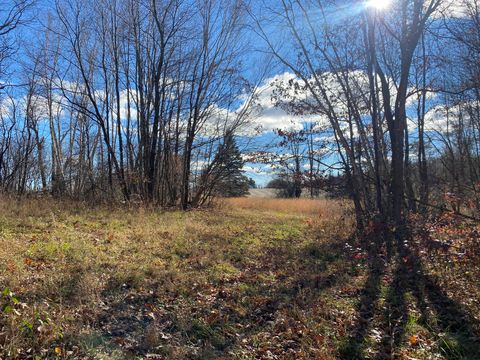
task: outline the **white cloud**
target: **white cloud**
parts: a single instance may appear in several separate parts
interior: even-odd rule
[[[294,81],[297,79],[295,75],[288,72],[284,72],[273,77],[266,79],[263,84],[257,91],[257,96],[254,114],[252,117],[252,125],[264,132],[270,131],[275,129],[290,130],[300,130],[305,122],[321,122],[325,120],[322,116],[315,114],[311,114],[299,115],[291,114],[281,107],[277,106],[275,99],[275,93],[278,85],[287,84],[290,80]],[[298,92],[296,95],[294,89],[287,89],[288,96],[296,96],[302,99],[307,99],[307,92]]]
[[[465,17],[469,15],[471,10],[478,6],[478,0],[445,0],[442,4],[438,10],[434,15],[436,17],[440,17],[445,16],[449,17],[458,18]]]

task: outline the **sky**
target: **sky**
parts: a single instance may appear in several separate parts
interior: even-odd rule
[[[266,79],[260,88],[261,92],[259,101],[262,107],[262,112],[255,121],[265,131],[258,138],[258,143],[272,144],[275,138],[271,131],[277,128],[288,129],[301,129],[304,123],[315,122],[322,124],[328,124],[328,120],[317,115],[303,116],[295,116],[276,106],[272,99],[273,90],[276,82],[297,78],[286,69],[281,67],[277,67],[275,73]],[[337,2],[338,6],[326,8],[326,18],[333,23],[361,16],[364,11],[370,11],[389,12],[395,0],[381,0],[353,1],[346,0]],[[425,129],[435,142],[435,136],[446,130],[452,124],[447,118],[443,99],[431,93],[427,101],[427,111],[425,122]],[[263,185],[271,179],[274,170],[267,166],[255,164],[247,164],[249,170],[248,175],[253,177],[259,184]],[[442,14],[447,14],[452,18],[462,17],[464,13],[463,5],[458,0],[447,0],[441,10]],[[408,125],[412,142],[416,139],[416,100],[413,96],[408,102],[407,114],[410,118]],[[267,29],[268,35],[273,37],[271,41],[275,42],[275,38],[281,43],[280,47],[283,47],[284,53],[288,53],[284,39],[287,35],[281,27],[273,25]],[[332,157],[326,160],[327,164],[332,164],[337,161],[337,156],[332,154]],[[450,52],[453,56],[454,50],[446,47],[442,49],[444,54]],[[434,16],[434,20],[440,17],[440,12]],[[331,137],[331,133],[324,135]],[[275,151],[274,145],[271,150]],[[455,114],[454,110],[450,115]],[[294,55],[292,50],[292,60]]]
[[[276,129],[301,129],[304,123],[315,122],[326,123],[326,119],[316,115],[307,115],[299,116],[288,113],[283,109],[277,106],[272,98],[276,83],[290,79],[295,79],[295,76],[273,60],[271,56],[264,53],[265,46],[261,39],[253,31],[248,33],[247,41],[250,45],[248,56],[244,59],[245,67],[243,75],[253,83],[258,82],[258,107],[255,115],[250,119],[251,127],[240,134],[239,141],[240,146],[245,152],[261,150],[276,152],[284,151],[275,146],[278,139],[272,132]],[[29,42],[42,35],[39,29],[47,22],[48,13],[55,5],[55,0],[39,0],[35,12],[30,16],[35,20],[23,28],[16,39],[19,49],[15,60],[22,59],[21,42]],[[329,20],[334,22],[358,16],[369,8],[374,2],[379,6],[378,11],[388,11],[387,0],[369,0],[369,2],[355,1],[353,6],[351,1],[345,0],[339,7],[327,9]],[[275,169],[261,164],[247,163],[244,168],[246,175],[254,179],[260,186],[264,186],[273,177]],[[273,41],[277,42],[287,51],[293,51],[285,41],[286,31],[272,20],[266,30]],[[431,121],[431,127],[445,122],[445,116],[442,115],[441,106],[433,97],[430,101],[433,110],[429,117]],[[259,13],[263,16],[271,16],[271,13],[265,12],[265,7],[275,6],[276,0],[252,1],[253,11]],[[17,83],[24,81],[18,74],[20,69],[13,63],[11,68],[12,72],[17,74],[14,78]],[[451,10],[456,16],[461,12],[455,1]],[[410,126],[415,129],[413,121]],[[334,162],[336,158],[332,158],[330,162]]]

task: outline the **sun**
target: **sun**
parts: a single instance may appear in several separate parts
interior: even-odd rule
[[[383,10],[389,7],[391,3],[391,0],[368,0],[367,3],[367,7],[375,8],[375,9],[379,10]]]

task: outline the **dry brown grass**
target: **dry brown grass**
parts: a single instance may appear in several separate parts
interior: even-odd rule
[[[244,209],[259,211],[266,211],[281,212],[291,214],[297,214],[318,217],[334,217],[342,214],[348,203],[347,201],[326,199],[308,199],[304,198],[296,199],[266,198],[243,198],[222,199],[223,203],[231,208]]]
[[[19,303],[8,294],[0,300],[2,307],[11,306],[14,310],[0,316],[0,358],[89,358],[122,359],[148,353],[157,353],[163,358],[188,358],[243,357],[269,346],[274,351],[283,351],[285,344],[294,344],[288,336],[272,343],[268,333],[277,331],[261,316],[272,316],[270,306],[283,307],[305,296],[305,290],[297,294],[298,282],[317,283],[318,261],[329,261],[328,273],[343,273],[346,264],[316,248],[326,246],[330,231],[336,232],[340,244],[349,234],[349,219],[341,215],[341,204],[336,202],[302,200],[298,201],[242,199],[229,200],[225,206],[207,210],[190,212],[91,207],[46,199],[15,200],[0,199],[0,292],[8,288]],[[305,332],[317,333],[308,325],[309,311],[297,319],[285,308],[280,316],[288,322],[301,321]],[[332,352],[328,345],[322,346],[315,350],[319,354]],[[295,348],[310,347],[307,342],[295,342]],[[318,299],[317,291],[311,290],[312,300]],[[323,218],[324,223],[319,231],[319,221]]]
[[[432,274],[420,276],[408,258],[400,258],[401,272],[393,262],[385,268],[373,269],[371,261],[386,255],[369,248],[369,243],[352,241],[353,223],[350,203],[337,200],[242,199],[225,200],[216,208],[188,212],[96,207],[44,199],[17,200],[0,198],[0,359],[7,359],[197,359],[361,359],[385,353],[419,359],[479,359],[480,351],[464,344],[474,343],[473,330],[477,325],[464,314],[479,312],[475,301],[461,306],[467,286],[470,299],[478,298],[477,272],[455,261],[440,264],[445,268],[443,290],[434,284]],[[421,286],[426,293],[424,297],[437,312],[428,315],[427,324],[421,318],[416,297]],[[474,235],[479,231],[455,227],[457,234],[464,239],[464,232]],[[460,293],[454,302],[446,296],[445,288]],[[452,288],[452,273],[463,280]],[[370,311],[364,311],[374,303],[387,304]],[[450,326],[453,318],[463,323],[463,327]],[[407,274],[415,275],[411,282],[400,280]],[[389,340],[393,332],[398,340],[393,346]],[[418,338],[418,345],[411,345],[411,336]],[[396,326],[404,319],[406,326]],[[451,239],[452,231],[443,234]],[[439,331],[448,335],[440,338]]]
[[[227,208],[238,211],[240,209],[252,212],[260,212],[276,214],[276,215],[297,216],[301,217],[306,224],[312,227],[319,229],[321,233],[330,235],[338,233],[343,234],[352,231],[354,225],[351,202],[347,200],[321,199],[308,199],[304,198],[296,199],[266,198],[232,198],[228,199],[222,199],[219,203]],[[344,229],[338,227],[338,225],[344,226]]]

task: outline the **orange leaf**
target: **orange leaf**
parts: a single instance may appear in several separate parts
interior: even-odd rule
[[[413,335],[409,337],[409,341],[411,346],[415,346],[418,345],[418,337],[415,335]]]
[[[7,263],[7,268],[9,271],[14,272],[15,271],[17,267],[15,263],[16,262],[14,262],[10,260]]]

